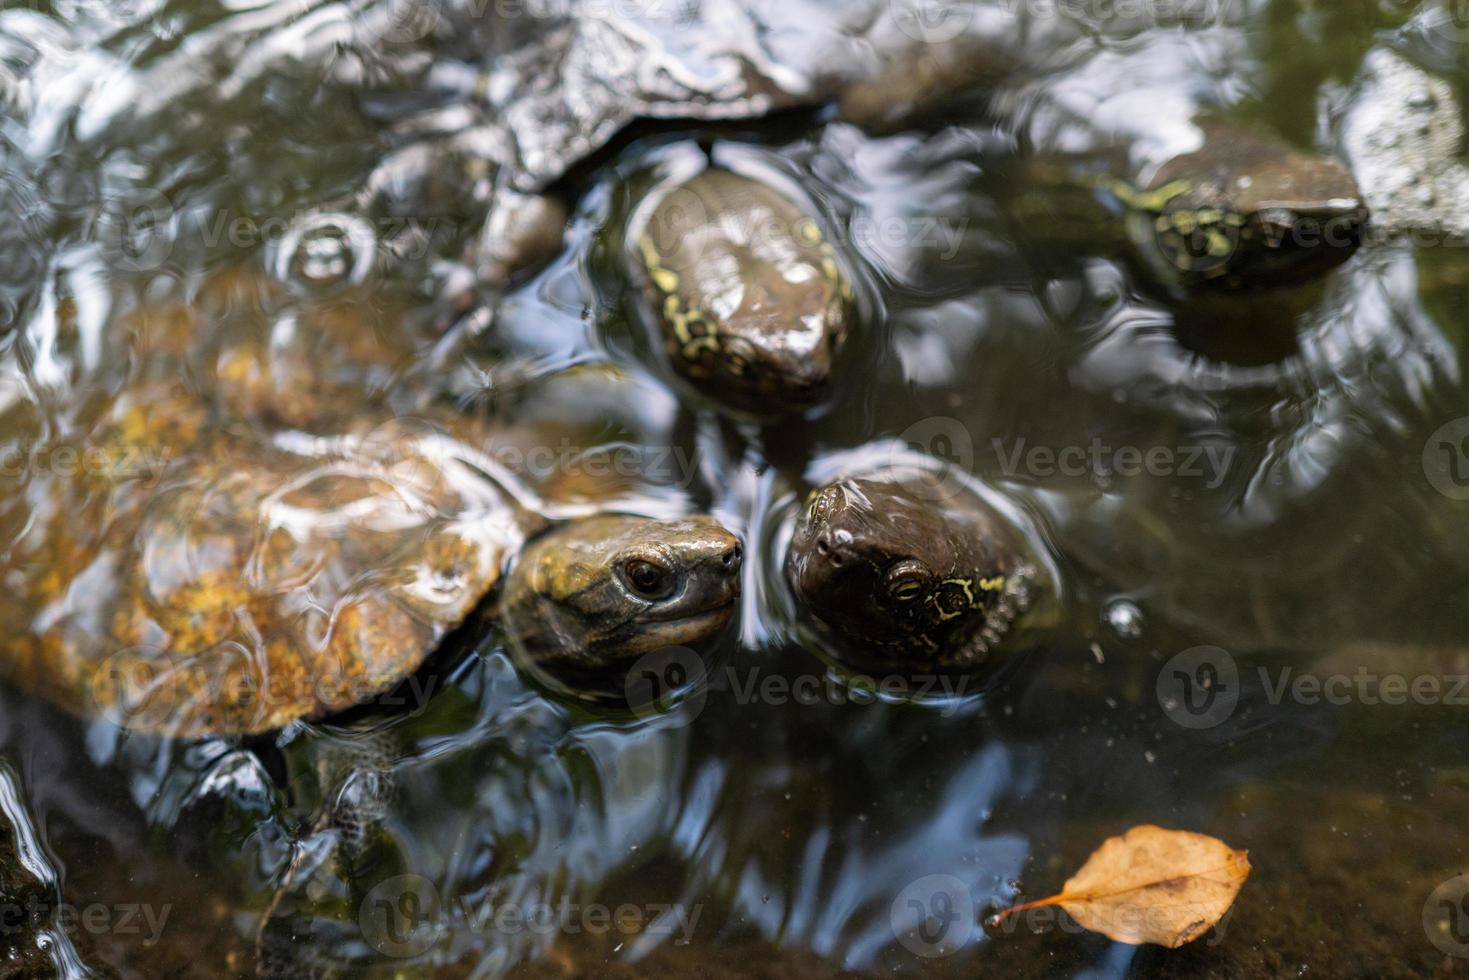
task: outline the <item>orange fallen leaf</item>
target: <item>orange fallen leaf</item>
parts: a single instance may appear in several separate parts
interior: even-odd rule
[[[1235,850],[1214,837],[1186,831],[1167,830],[1153,825],[1140,825],[1104,842],[1057,895],[1008,907],[993,918],[994,923],[1028,909],[1059,905],[1081,926],[1117,941],[1132,944],[1152,943],[1174,949],[1198,937],[1219,922],[1232,904],[1251,869],[1246,850]]]

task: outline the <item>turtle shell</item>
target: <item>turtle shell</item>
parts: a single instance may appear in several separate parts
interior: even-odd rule
[[[0,676],[81,715],[180,737],[261,732],[368,702],[408,676],[496,583],[506,554],[536,522],[473,462],[487,441],[488,427],[423,397],[415,410],[389,403],[389,395],[423,391],[422,386],[396,383],[412,359],[413,339],[382,300],[291,305],[262,277],[230,273],[217,276],[188,301],[147,307],[110,325],[121,356],[85,380],[85,396],[52,398],[17,379],[0,415],[9,442],[0,501],[0,618],[12,627],[0,641]]]
[[[368,702],[404,679],[494,585],[506,551],[521,540],[520,520],[490,486],[456,460],[453,442],[394,420],[363,434],[304,439],[288,447],[206,426],[202,406],[186,397],[145,386],[122,392],[89,450],[99,459],[149,458],[162,461],[161,473],[46,476],[44,507],[7,565],[6,621],[30,626],[10,633],[1,651],[14,682],[79,714],[105,717],[127,728],[187,737],[261,732]]]

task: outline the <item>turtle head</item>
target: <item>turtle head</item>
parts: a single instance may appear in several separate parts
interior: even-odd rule
[[[1119,193],[1132,208],[1131,234],[1148,259],[1169,278],[1188,284],[1214,284],[1226,286],[1291,284],[1319,276],[1347,260],[1361,244],[1368,214],[1361,191],[1347,168],[1331,158],[1301,152],[1246,134],[1211,126],[1202,149],[1173,158],[1161,167],[1146,190]]]
[[[541,667],[563,665],[581,673],[597,673],[666,647],[701,643],[730,622],[740,590],[741,548],[738,540],[711,517],[659,520],[619,515],[603,515],[580,519],[554,529],[529,543],[507,578],[502,606],[507,633],[526,657]]]
[[[740,412],[768,416],[804,411],[825,397],[837,359],[849,332],[853,291],[835,250],[812,219],[792,201],[757,180],[714,168],[669,191],[652,211],[637,243],[653,316],[673,370],[704,395]]]
[[[900,479],[844,478],[813,491],[797,523],[785,562],[787,578],[801,606],[848,645],[876,655],[877,663],[944,668],[976,666],[1023,606],[1023,587],[1029,575],[1017,544],[1000,517],[972,493],[954,493],[934,474],[916,471]]]
[[[700,386],[738,408],[760,414],[804,410],[822,399],[831,381],[836,350],[839,345],[839,312],[821,304],[821,299],[801,296],[801,288],[782,283],[771,287],[763,302],[782,309],[780,313],[758,309],[739,310],[719,326],[717,354],[708,360]]]

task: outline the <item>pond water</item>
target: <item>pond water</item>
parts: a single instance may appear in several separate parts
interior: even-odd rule
[[[489,199],[509,187],[456,133],[509,117],[524,170],[562,122],[514,106],[575,74],[533,62],[557,29],[626,14],[618,5],[417,5],[409,0],[22,0],[0,8],[0,569],[4,570],[0,686],[0,896],[41,896],[0,941],[0,975],[130,976],[975,976],[1409,976],[1458,968],[1468,952],[1468,628],[1469,404],[1463,379],[1469,255],[1451,188],[1461,146],[1449,146],[1437,190],[1383,211],[1350,261],[1299,287],[1230,290],[1163,284],[1119,252],[1107,216],[1069,209],[1077,189],[1032,187],[1027,164],[1057,150],[1130,169],[1178,152],[1178,126],[1207,111],[1303,150],[1347,157],[1363,184],[1392,154],[1368,138],[1428,99],[1455,119],[1469,35],[1452,3],[1039,4],[1035,37],[1027,70],[954,91],[897,125],[856,125],[809,91],[766,119],[635,122],[548,185],[570,216],[550,261],[498,288],[476,282]],[[462,435],[513,432],[508,481],[593,486],[581,503],[656,515],[709,511],[746,541],[739,619],[674,700],[619,713],[551,689],[517,660],[486,603],[390,696],[330,718],[242,738],[170,739],[72,715],[37,695],[27,673],[56,653],[31,641],[63,621],[85,660],[111,657],[138,577],[197,576],[210,555],[202,530],[180,560],[148,513],[159,474],[204,491],[234,479],[278,481],[270,440],[398,431],[404,423]],[[945,677],[934,697],[880,697],[835,668],[800,622],[780,568],[798,501],[827,475],[893,453],[938,456],[1006,503],[1060,583],[1044,635],[989,679]],[[853,278],[859,321],[830,398],[804,416],[768,423],[724,416],[675,381],[644,332],[627,260],[628,221],[650,190],[706,158],[771,182],[817,214]],[[1255,870],[1225,921],[1180,950],[1122,945],[1045,914],[985,928],[990,911],[1056,891],[1104,838],[1145,823],[1205,832],[1248,851]],[[660,46],[695,54],[752,22],[773,63],[812,72],[876,15],[858,5],[757,3],[662,11]],[[1400,105],[1373,82],[1387,64],[1422,75]],[[318,572],[345,545],[319,527]],[[1025,5],[983,2],[965,16],[1012,16]],[[610,57],[575,77],[636,74]],[[322,827],[330,800],[352,819]]]

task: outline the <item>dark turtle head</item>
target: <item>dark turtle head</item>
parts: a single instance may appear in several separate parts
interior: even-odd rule
[[[871,660],[891,665],[957,668],[977,667],[1024,607],[1026,586],[1031,574],[1015,536],[1002,517],[971,492],[949,489],[936,474],[915,471],[890,478],[845,478],[813,491],[795,529],[786,560],[786,575],[803,608]]]
[[[502,606],[505,627],[514,644],[534,663],[592,674],[629,663],[644,654],[672,646],[695,644],[718,632],[731,621],[740,590],[741,546],[736,538],[710,517],[663,520],[617,515],[603,515],[574,520],[529,542],[507,578]]]
[[[739,411],[768,416],[805,410],[826,394],[836,359],[848,333],[852,292],[832,245],[825,240],[816,222],[788,199],[763,184],[731,172],[711,169],[668,192],[653,210],[636,244],[658,333],[674,370],[707,396]]]
[[[1289,284],[1316,277],[1347,260],[1360,245],[1368,216],[1360,190],[1349,171],[1338,161],[1285,147],[1236,130],[1215,126],[1206,129],[1203,149],[1168,160],[1142,192],[1119,189],[1119,195],[1134,210],[1130,220],[1132,236],[1147,260],[1167,278],[1189,285],[1212,284],[1228,287]]]

